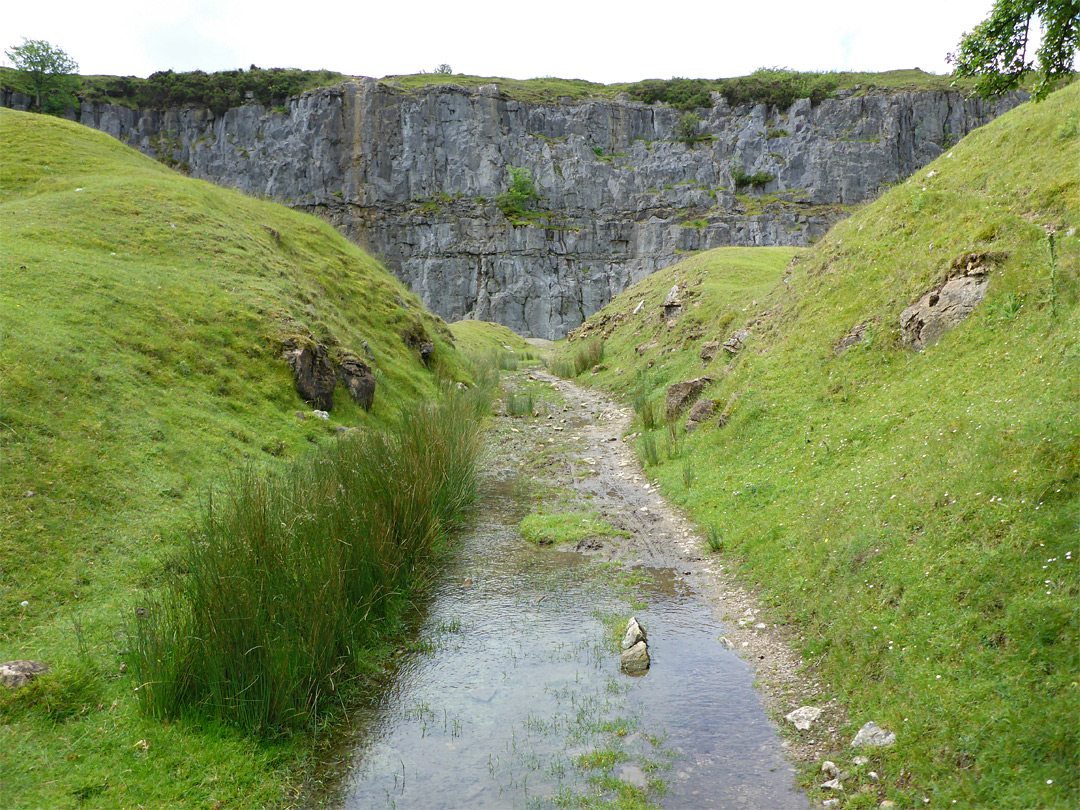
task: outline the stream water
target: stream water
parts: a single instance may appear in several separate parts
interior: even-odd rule
[[[748,665],[717,642],[722,629],[709,608],[673,571],[607,563],[573,552],[538,548],[521,539],[516,528],[527,508],[505,471],[488,474],[477,515],[465,533],[450,567],[441,574],[420,633],[420,648],[406,658],[384,702],[355,719],[350,739],[357,740],[344,776],[326,799],[339,808],[496,808],[613,806],[689,808],[806,808],[807,801],[794,787],[794,769],[782,756],[780,742],[757,699]],[[619,670],[618,639],[629,615],[636,615],[648,632],[652,666],[646,675],[632,678]]]

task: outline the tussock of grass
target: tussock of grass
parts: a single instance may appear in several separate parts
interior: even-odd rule
[[[726,427],[711,423],[682,438],[682,454],[698,472],[691,489],[683,481],[683,465],[658,456],[652,468],[665,491],[689,510],[762,590],[777,619],[791,622],[803,640],[804,657],[851,709],[848,739],[869,718],[898,733],[897,747],[873,755],[882,780],[870,798],[914,805],[929,797],[933,806],[1071,807],[1080,795],[1077,724],[1080,715],[1077,559],[1080,555],[1076,510],[1080,490],[1080,433],[1076,400],[1080,322],[1080,185],[1075,128],[1063,126],[1080,103],[1080,87],[1070,86],[1038,105],[1026,105],[973,133],[937,161],[836,227],[777,284],[784,261],[757,275],[749,267],[697,272],[697,267],[735,254],[704,254],[643,282],[594,317],[611,369],[591,379],[626,396],[658,395],[668,383],[702,374],[701,344],[745,325],[752,331],[746,348],[734,359],[721,351],[705,370],[717,378],[704,395],[733,406]],[[1005,256],[990,277],[987,299],[962,323],[920,354],[901,345],[899,312],[948,276],[958,255],[988,250]],[[722,300],[702,290],[669,332],[654,310],[675,278],[689,290],[741,279],[747,286]],[[859,324],[867,324],[861,342],[838,353],[839,341]],[[1046,229],[1056,229],[1056,271],[1051,259]]]
[[[202,524],[171,568],[172,578],[163,595],[134,623],[135,662],[143,704],[155,715],[173,718],[195,708],[248,729],[270,733],[306,725],[335,708],[335,694],[356,675],[366,650],[399,625],[409,597],[422,584],[447,537],[447,530],[475,496],[479,417],[486,408],[482,394],[449,393],[440,403],[409,408],[390,431],[366,431],[316,452],[283,475],[269,476],[249,468],[238,474],[206,508]]]

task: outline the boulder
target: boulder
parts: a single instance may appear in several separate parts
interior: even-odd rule
[[[688,432],[692,432],[700,424],[708,420],[715,413],[716,401],[708,398],[703,398],[693,405],[688,416],[685,427]]]
[[[673,419],[680,413],[696,401],[713,378],[709,376],[704,376],[693,380],[677,383],[669,387],[667,392],[665,412],[667,420]]]
[[[873,721],[868,721],[859,731],[851,744],[851,748],[884,747],[893,745],[896,741],[896,734],[880,727]]]
[[[621,666],[624,672],[631,675],[637,675],[644,674],[649,668],[651,664],[646,641],[639,641],[627,650],[623,650],[621,654]]]
[[[282,356],[289,364],[293,371],[296,390],[300,397],[317,408],[328,411],[333,408],[333,395],[336,382],[335,370],[326,347],[308,340],[293,340],[285,343]]]
[[[376,379],[370,367],[354,355],[348,354],[342,356],[338,369],[338,376],[353,400],[366,411],[370,411],[373,405],[374,396],[376,387]]]
[[[817,720],[823,711],[819,708],[808,706],[803,706],[787,714],[784,718],[794,724],[797,729],[802,730],[808,730],[813,722]]]
[[[734,332],[723,342],[723,349],[732,355],[735,355],[743,349],[746,341],[750,336],[750,331],[741,329]]]
[[[0,664],[0,683],[9,688],[20,688],[28,684],[38,676],[49,671],[50,667],[42,661],[16,660]]]
[[[721,345],[719,341],[708,341],[703,344],[699,355],[705,366],[715,357],[719,350]]]

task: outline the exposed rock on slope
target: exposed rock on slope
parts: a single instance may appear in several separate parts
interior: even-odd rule
[[[673,262],[683,253],[728,245],[804,245],[845,214],[841,206],[861,202],[925,164],[955,140],[1020,102],[1016,95],[995,103],[942,92],[883,93],[826,100],[817,106],[804,99],[783,110],[760,105],[731,108],[719,96],[713,108],[698,111],[707,141],[690,146],[677,138],[678,109],[634,103],[626,98],[539,106],[503,97],[493,85],[477,90],[445,85],[412,92],[367,79],[301,95],[283,113],[252,103],[217,116],[207,109],[134,111],[117,105],[83,104],[80,120],[198,176],[321,214],[357,242],[377,253],[437,313],[450,321],[466,317],[498,321],[526,335],[560,338],[632,283]],[[511,222],[493,201],[507,189],[508,165],[528,169],[539,195],[538,216]],[[774,178],[736,195],[737,182],[754,175]]]

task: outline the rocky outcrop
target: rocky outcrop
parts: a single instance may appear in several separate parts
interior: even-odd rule
[[[330,411],[333,407],[333,397],[337,379],[333,363],[325,346],[308,341],[286,343],[282,355],[293,371],[296,390],[300,397],[320,410]]]
[[[912,349],[920,350],[934,343],[946,332],[965,319],[985,297],[992,266],[1002,258],[996,254],[983,252],[974,252],[961,255],[953,263],[953,272],[943,284],[922,296],[919,300],[904,310],[900,316],[901,340]]]
[[[335,388],[338,382],[342,382],[353,401],[369,412],[374,402],[376,379],[371,368],[352,353],[342,352],[335,360],[326,346],[311,339],[298,337],[287,340],[283,346],[282,357],[289,365],[293,372],[296,391],[301,398],[316,408],[315,414],[326,418],[325,413],[333,409]]]
[[[668,387],[665,403],[665,419],[671,420],[678,416],[681,412],[693,404],[701,395],[706,387],[711,383],[713,378],[709,376],[705,376],[695,379],[674,384]]]
[[[732,107],[718,96],[713,107],[696,111],[704,141],[691,145],[678,140],[679,110],[622,99],[533,104],[506,97],[493,85],[481,90],[445,85],[411,91],[369,78],[297,96],[283,109],[251,103],[216,116],[209,109],[135,110],[111,104],[82,104],[80,120],[193,175],[316,213],[380,257],[436,313],[450,320],[466,317],[498,321],[528,336],[560,338],[625,288],[690,252],[728,245],[805,245],[845,215],[845,206],[866,200],[928,162],[955,140],[1021,101],[1019,95],[992,102],[945,92],[870,93],[826,100],[816,105],[802,99],[784,110],[764,105]],[[535,216],[507,219],[494,200],[507,190],[509,166],[529,170],[538,196]],[[736,176],[772,175],[767,184],[736,191]]]
[[[685,428],[687,432],[692,432],[701,424],[705,422],[712,417],[716,407],[716,401],[706,398],[696,402],[691,409],[686,421]]]

